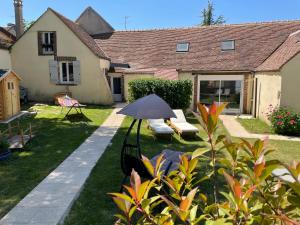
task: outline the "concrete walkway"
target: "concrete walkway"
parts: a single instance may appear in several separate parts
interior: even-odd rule
[[[237,121],[235,116],[229,115],[221,115],[220,118],[222,120],[223,124],[231,136],[236,137],[244,138],[263,139],[267,138],[271,140],[291,141],[300,141],[300,138],[298,137],[294,137],[278,135],[266,134],[256,134],[250,133]]]
[[[86,180],[89,176],[91,171],[111,141],[113,137],[122,123],[124,116],[115,114],[121,108],[115,108],[111,114],[102,125],[57,168],[51,173],[4,217],[0,220],[0,225],[56,225],[63,222],[64,218],[68,213],[74,202],[79,195],[84,185]]]

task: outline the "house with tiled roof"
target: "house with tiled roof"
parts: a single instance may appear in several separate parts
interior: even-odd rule
[[[11,58],[9,50],[9,47],[13,44],[15,40],[15,36],[10,33],[5,29],[2,27],[0,27],[0,69],[11,69]]]
[[[116,101],[128,100],[128,81],[139,78],[188,79],[193,82],[193,92],[191,109],[195,109],[196,102],[201,102],[208,105],[214,102],[228,102],[227,113],[250,113],[256,116],[264,117],[270,104],[289,106],[300,111],[300,103],[297,99],[298,87],[300,83],[300,44],[299,40],[300,21],[285,21],[228,25],[223,25],[170,29],[160,29],[133,31],[117,31],[95,11],[89,7],[80,16],[75,22],[70,20],[50,8],[31,26],[11,48],[13,69],[22,76],[22,83],[29,91],[30,100],[45,101],[51,101],[57,92],[71,92],[74,97],[85,103],[110,104]]]

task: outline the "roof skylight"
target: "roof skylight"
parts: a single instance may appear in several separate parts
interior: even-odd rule
[[[176,52],[188,52],[189,50],[189,43],[187,42],[182,42],[177,44]]]
[[[233,50],[235,50],[235,40],[224,40],[226,41],[222,41],[221,46],[222,51]]]

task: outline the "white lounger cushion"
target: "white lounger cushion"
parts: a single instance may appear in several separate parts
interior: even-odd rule
[[[172,134],[174,133],[173,129],[172,129],[166,124],[165,123],[163,119],[152,119],[148,120],[149,123],[149,127],[157,134]]]
[[[182,110],[173,110],[173,111],[177,117],[178,118],[172,118],[170,119],[173,126],[175,126],[178,131],[180,131],[180,133],[195,133],[199,131],[199,129],[191,124],[187,122],[184,114]]]
[[[180,110],[176,109],[178,110],[173,110],[174,114],[178,117],[176,118],[172,118],[170,119],[172,123],[183,123],[187,122],[184,114],[182,110]]]
[[[198,128],[187,122],[183,123],[173,123],[173,126],[177,127],[175,128],[177,129],[181,132],[179,133],[195,133],[199,131]]]

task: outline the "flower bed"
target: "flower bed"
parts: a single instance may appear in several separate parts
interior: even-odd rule
[[[290,109],[283,107],[273,108],[270,104],[270,109],[268,115],[268,117],[270,121],[275,132],[275,133],[284,135],[299,136],[300,136],[300,114]]]

